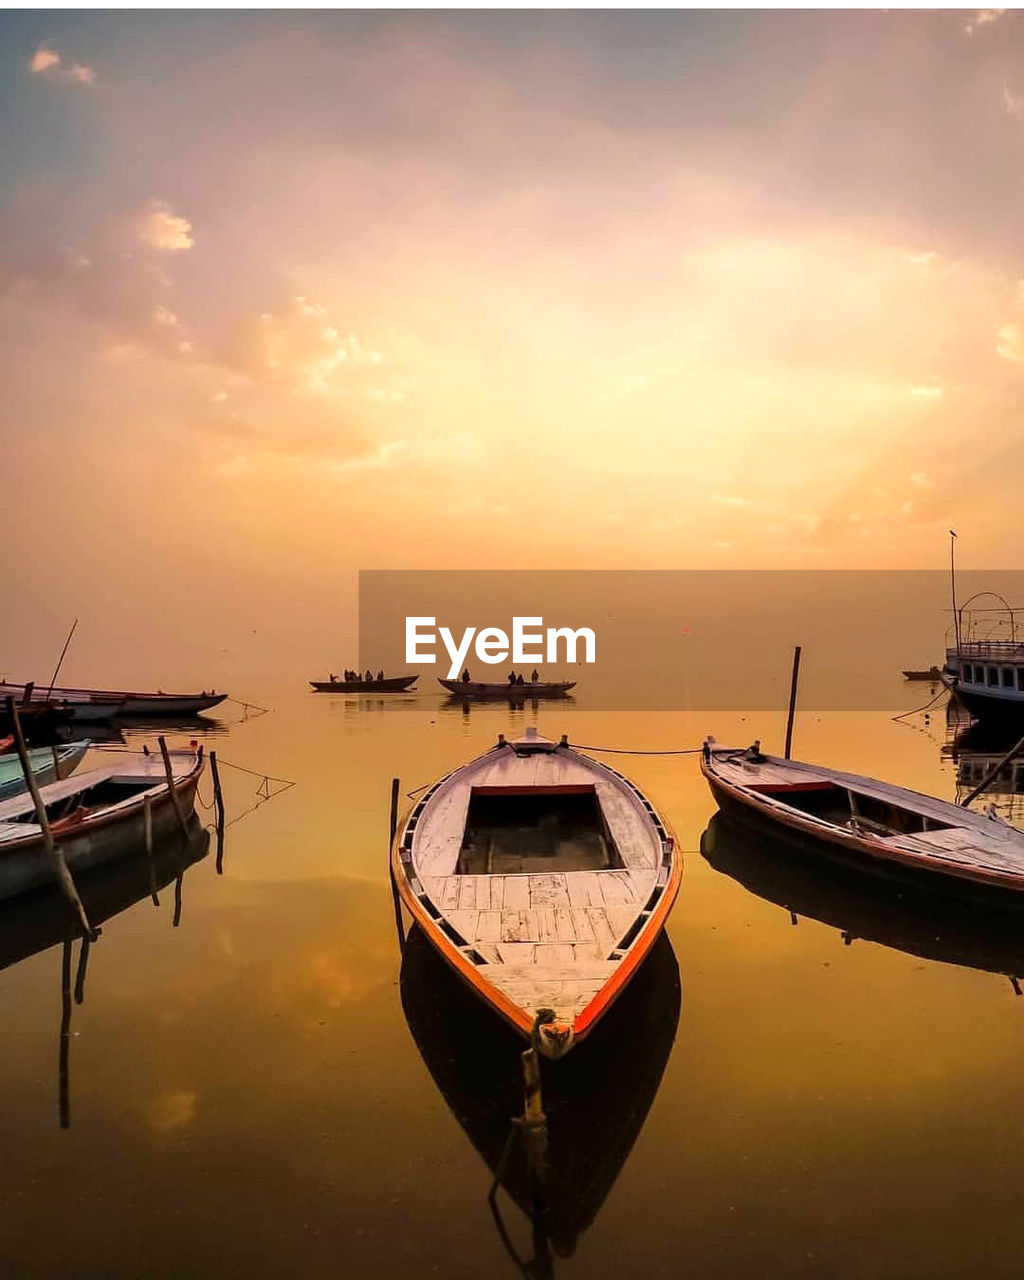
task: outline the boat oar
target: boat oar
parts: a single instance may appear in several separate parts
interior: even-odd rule
[[[11,722],[15,744],[28,790],[33,801],[46,852],[61,890],[77,915],[85,936],[94,941],[100,935],[91,925],[61,850],[54,840],[45,808],[32,769],[15,700],[10,695],[6,699],[7,715]]]
[[[959,802],[962,807],[966,807],[989,786],[1006,764],[1010,762],[1024,747],[1024,736],[989,770],[980,782],[963,800]]]

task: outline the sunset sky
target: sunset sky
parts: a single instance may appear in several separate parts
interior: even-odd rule
[[[209,649],[230,654],[303,631],[305,655],[348,633],[359,567],[941,567],[953,524],[965,565],[1019,565],[1024,359],[1024,16],[992,11],[939,13],[5,14],[0,17],[2,447],[9,562],[1,666],[16,676],[57,650],[73,616],[83,616],[76,677],[115,681],[127,646],[136,670],[184,645],[192,673]]]

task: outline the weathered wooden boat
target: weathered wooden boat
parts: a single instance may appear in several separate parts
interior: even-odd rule
[[[33,748],[28,753],[31,772],[38,786],[42,786],[69,776],[78,768],[90,745],[89,740],[81,740],[58,747]],[[27,788],[20,759],[16,753],[0,755],[0,800],[22,793]]]
[[[915,889],[905,884],[893,893],[893,884],[822,856],[816,841],[779,840],[770,833],[756,832],[716,812],[701,839],[701,852],[711,867],[741,884],[746,890],[788,912],[794,925],[799,917],[812,919],[838,930],[845,946],[860,941],[872,942],[924,959],[971,968],[1016,979],[1024,976],[1024,940],[1018,911],[997,911]]]
[[[537,1236],[542,1231],[558,1256],[569,1256],[600,1211],[630,1155],[657,1094],[677,1033],[681,1001],[679,969],[669,938],[663,931],[631,983],[612,1009],[585,1053],[571,1055],[543,1077],[543,1103],[548,1122],[543,1216],[535,1223],[534,1248],[546,1246]],[[522,1088],[515,1034],[492,1014],[447,967],[418,927],[412,927],[403,948],[400,985],[401,1004],[413,1039],[447,1106],[490,1171],[522,1213],[533,1217],[534,1207],[527,1164],[520,1142],[506,1148],[511,1116],[522,1109]],[[537,1265],[528,1274],[540,1277],[553,1273]],[[419,1150],[417,1157],[435,1163],[428,1152]],[[481,1198],[487,1185],[481,1178]]]
[[[936,890],[1024,905],[1024,834],[993,813],[981,814],[957,805],[877,780],[815,765],[762,754],[756,745],[748,749],[725,748],[708,739],[701,756],[701,769],[720,808],[729,816],[780,836],[815,841],[820,851],[873,872],[911,879]]]
[[[575,681],[559,682],[525,681],[521,684],[508,682],[494,683],[444,679],[439,678],[439,684],[449,692],[462,698],[483,699],[512,699],[517,701],[532,698],[560,698],[566,696],[577,685]]]
[[[650,801],[624,775],[572,749],[564,737],[558,744],[530,729],[513,743],[500,736],[494,748],[435,782],[398,827],[392,849],[392,870],[401,900],[445,960],[490,1007],[527,1038],[536,1030],[540,1050],[555,1059],[587,1036],[632,977],[659,934],[678,891],[681,867],[672,835]]]
[[[194,714],[211,708],[223,702],[228,695],[204,691],[197,694],[184,694],[156,692],[134,692],[110,690],[96,690],[58,687],[50,688],[30,685],[0,685],[0,696],[6,690],[18,699],[28,687],[32,703],[38,698],[47,699],[58,707],[63,706],[78,718],[88,714],[88,708],[107,709],[107,715],[103,717],[98,714],[96,718],[110,718],[117,715],[158,718],[168,716]]]
[[[324,681],[309,681],[315,692],[346,693],[378,693],[401,692],[407,690],[418,678],[417,674],[396,677],[387,677],[380,680],[341,680],[334,678]]]
[[[927,669],[904,669],[901,674],[909,681],[924,682],[922,681],[939,682],[942,676],[940,669],[934,665]]]
[[[102,864],[144,844],[146,803],[148,798],[154,841],[173,831],[179,823],[161,755],[115,753],[103,766],[77,774],[39,789],[54,839],[72,873]],[[0,899],[9,898],[51,883],[53,875],[31,797],[25,793],[0,802]],[[174,794],[185,819],[194,811],[195,793],[203,767],[203,747],[170,751]]]

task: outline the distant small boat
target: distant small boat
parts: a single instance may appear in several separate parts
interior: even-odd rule
[[[418,674],[396,677],[390,677],[379,680],[347,680],[331,679],[324,681],[310,681],[312,688],[317,692],[344,693],[377,693],[400,692],[407,690],[418,678]]]
[[[70,870],[89,869],[144,846],[144,816],[146,796],[150,800],[153,837],[157,840],[179,828],[161,755],[116,753],[103,767],[77,774],[40,788],[53,836]],[[31,797],[24,793],[0,802],[0,900],[51,884],[53,875]],[[203,752],[202,747],[170,751],[174,786],[183,815],[187,818],[194,812],[195,794],[203,767]]]
[[[29,694],[28,705],[47,700],[59,709],[66,709],[73,719],[109,719],[118,716],[150,717],[155,718],[197,713],[211,708],[224,701],[227,695],[204,691],[198,694],[169,694],[161,692],[133,692],[55,687],[51,690],[34,685],[15,685],[7,683],[0,686],[0,696],[9,695],[21,701],[27,688]]]
[[[483,699],[501,699],[556,698],[564,697],[569,691],[575,687],[577,682],[557,682],[525,681],[521,684],[508,682],[500,683],[487,683],[470,681],[443,679],[438,678],[440,685],[449,692],[460,697]]]
[[[549,1058],[559,1058],[592,1030],[632,977],[658,937],[678,891],[681,868],[673,838],[649,800],[621,774],[569,747],[540,736],[532,727],[516,742],[499,737],[497,746],[433,784],[398,829],[392,851],[393,874],[402,901],[439,954],[490,1008],[528,1038],[536,1026],[539,1049]]]
[[[1001,819],[877,780],[792,760],[764,755],[755,749],[723,748],[709,739],[702,754],[701,769],[720,808],[726,815],[779,836],[814,841],[821,852],[875,873],[908,877],[936,889],[1024,902],[1024,834]]]
[[[937,682],[941,680],[942,674],[939,668],[934,665],[928,669],[906,669],[902,671],[902,675],[909,681],[916,681],[920,682],[925,681]]]
[[[28,754],[32,774],[39,787],[72,775],[82,761],[90,745],[88,739],[53,748],[47,747],[31,749]],[[19,794],[27,789],[19,755],[12,753],[0,756],[0,800]]]

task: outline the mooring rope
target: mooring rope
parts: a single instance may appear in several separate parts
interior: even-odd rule
[[[568,745],[577,750],[616,754],[623,754],[639,756],[670,756],[698,754],[702,751],[702,747],[683,749],[661,750],[644,750],[595,746],[580,744],[573,742]]]
[[[894,715],[891,719],[897,722],[928,710],[944,695],[950,692],[944,685],[934,696],[929,702],[918,708]]]

